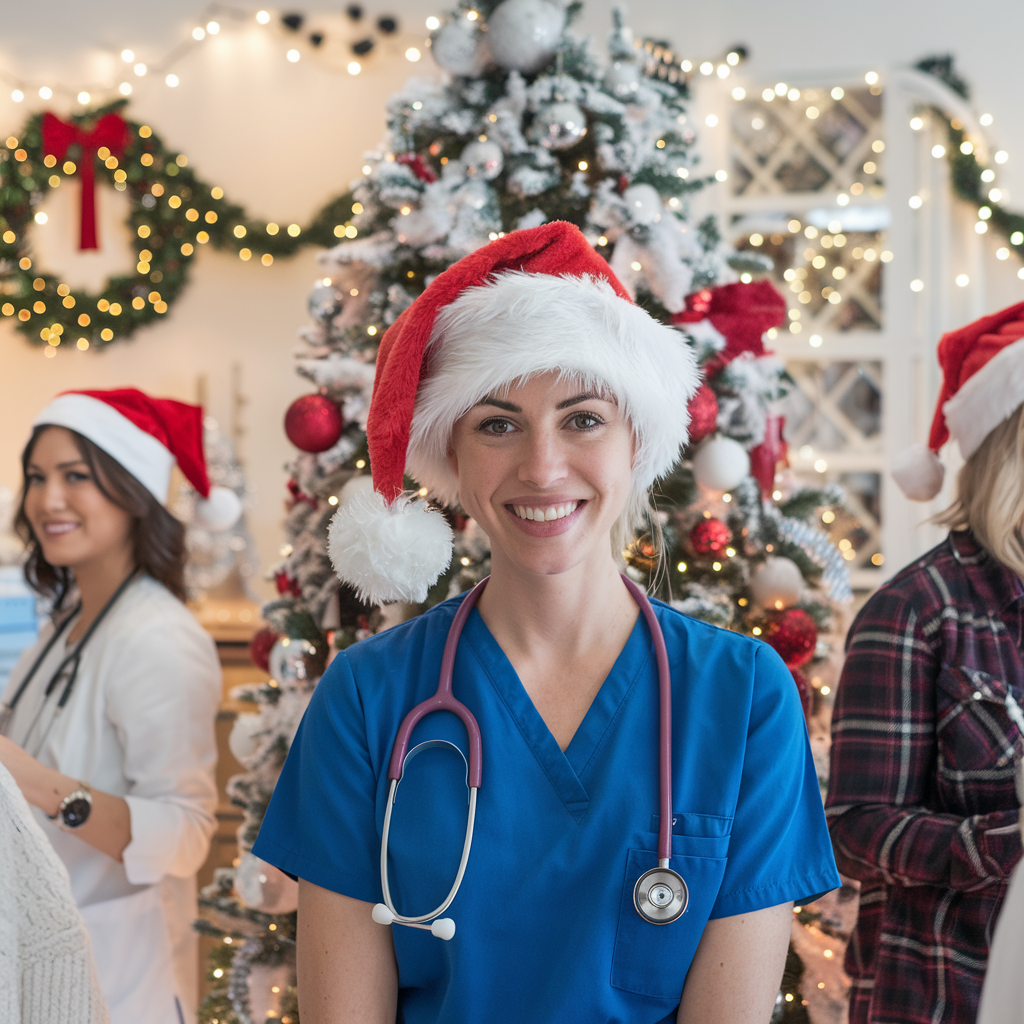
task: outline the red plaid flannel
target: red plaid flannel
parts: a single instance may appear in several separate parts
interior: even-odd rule
[[[863,882],[858,923],[847,952],[846,968],[852,979],[850,1024],[971,1024],[975,1019],[993,930],[1011,871],[1022,855],[1013,771],[1024,746],[1006,697],[1024,704],[1024,587],[1014,574],[986,553],[969,533],[954,533],[870,597],[851,628],[834,710],[830,781],[826,810],[839,870]]]

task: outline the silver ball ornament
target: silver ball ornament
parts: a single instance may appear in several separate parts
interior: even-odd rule
[[[307,640],[297,638],[283,637],[274,644],[268,659],[269,672],[272,678],[282,685],[306,680],[308,676],[308,659],[316,658],[317,648]]]
[[[566,17],[564,9],[546,0],[505,0],[493,12],[488,20],[488,43],[495,62],[502,68],[532,74],[542,69],[555,55],[565,29]]]
[[[750,464],[748,453],[738,442],[721,435],[715,435],[702,443],[692,458],[692,471],[697,482],[706,489],[716,491],[727,491],[733,489],[749,475]]]
[[[605,88],[621,101],[628,102],[638,94],[640,83],[640,71],[637,65],[631,61],[614,61],[606,73],[604,79]]]
[[[530,130],[530,136],[532,140],[549,149],[558,151],[568,149],[577,144],[587,133],[586,115],[577,104],[566,101],[559,101],[545,106],[537,112]]]
[[[298,884],[275,867],[246,851],[241,856],[234,878],[235,892],[244,903],[251,908],[270,914],[292,913],[297,907]]]
[[[479,29],[478,24],[462,18],[458,18],[443,25],[432,34],[431,41],[431,54],[438,65],[452,74],[469,77],[479,76],[486,68],[490,62],[490,52],[487,41]]]
[[[470,142],[462,151],[458,159],[464,167],[466,175],[480,177],[486,180],[492,180],[500,174],[503,167],[504,155],[500,146],[491,140]]]

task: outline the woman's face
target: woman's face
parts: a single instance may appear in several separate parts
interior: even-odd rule
[[[630,494],[633,448],[632,430],[615,401],[585,392],[552,372],[534,377],[505,394],[487,396],[455,424],[449,460],[459,482],[461,504],[489,536],[496,568],[503,558],[525,570],[546,575],[564,572],[586,559],[611,558],[610,533]]]
[[[38,435],[28,461],[24,507],[25,514],[42,549],[43,556],[50,565],[80,570],[113,557],[121,559],[130,551],[132,519],[128,512],[111,502],[99,488],[71,433],[66,428],[51,426]]]

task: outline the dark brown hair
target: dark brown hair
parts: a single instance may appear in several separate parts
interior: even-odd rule
[[[132,517],[131,537],[136,567],[162,584],[180,600],[184,601],[185,530],[183,525],[162,506],[148,489],[119,463],[91,441],[74,431],[69,431],[83,460],[87,464],[97,487],[105,497]],[[59,611],[74,585],[73,569],[48,564],[25,513],[25,502],[28,486],[28,468],[35,444],[47,425],[42,425],[35,428],[22,454],[23,485],[14,527],[29,549],[24,570],[26,581],[33,590],[52,601],[54,611]]]

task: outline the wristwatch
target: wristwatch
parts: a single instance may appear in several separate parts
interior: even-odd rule
[[[92,794],[87,783],[79,781],[78,788],[63,798],[55,815],[48,815],[49,820],[56,821],[66,829],[75,829],[87,822],[92,806]]]

